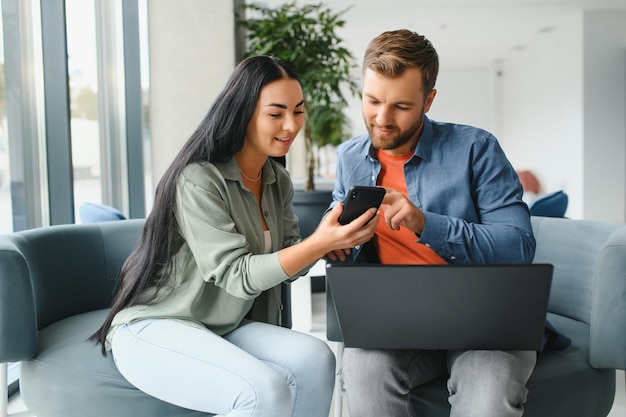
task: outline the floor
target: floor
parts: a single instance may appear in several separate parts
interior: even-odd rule
[[[326,341],[325,332],[325,295],[322,293],[314,293],[312,298],[313,322],[311,334]],[[621,417],[626,416],[626,396],[625,375],[624,371],[618,371],[617,378],[616,396],[613,408],[607,417]],[[9,401],[8,409],[10,417],[36,417],[27,411],[18,394],[15,394]],[[342,403],[342,413],[341,417],[349,417],[345,400]],[[328,417],[339,417],[335,411],[335,398],[331,407],[331,412]],[[328,342],[332,350],[337,354],[337,344],[333,342]]]

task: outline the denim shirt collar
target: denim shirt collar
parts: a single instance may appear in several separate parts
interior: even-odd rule
[[[428,162],[430,161],[432,156],[433,140],[433,128],[431,120],[425,115],[423,117],[424,125],[418,141],[414,154],[414,156],[418,157]]]

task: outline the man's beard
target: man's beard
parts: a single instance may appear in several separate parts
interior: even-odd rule
[[[383,140],[380,136],[374,134],[374,129],[371,123],[366,122],[365,121],[372,145],[375,149],[384,150],[391,150],[399,148],[413,140],[422,127],[423,121],[423,116],[418,119],[418,121],[407,130],[401,131],[392,137],[388,137]]]

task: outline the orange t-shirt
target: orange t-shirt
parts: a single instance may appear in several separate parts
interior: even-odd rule
[[[402,226],[396,231],[390,229],[387,225],[384,218],[384,210],[381,209],[381,217],[373,239],[381,264],[445,264],[446,262],[435,252],[424,244],[420,244],[415,233]],[[381,170],[378,178],[377,185],[397,190],[408,197],[408,192],[404,172],[404,164],[414,154],[394,155],[378,150],[377,157],[381,164]]]

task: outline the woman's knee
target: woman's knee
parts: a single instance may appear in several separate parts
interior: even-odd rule
[[[309,364],[310,367],[319,368],[324,372],[330,371],[333,375],[336,367],[336,359],[334,354],[328,345],[328,344],[321,340],[316,339],[308,345],[308,351],[301,356],[305,362]]]
[[[290,412],[292,403],[292,395],[287,381],[279,373],[270,371],[257,375],[249,380],[248,389],[233,398],[233,409],[242,411],[247,409],[251,411],[250,416],[288,416]]]
[[[322,378],[330,376],[333,380],[336,367],[336,360],[334,354],[326,342],[316,338],[313,337],[305,343],[299,343],[296,350],[290,355],[289,362],[292,362],[289,366],[295,370],[299,370],[299,373],[311,374],[318,378]]]

